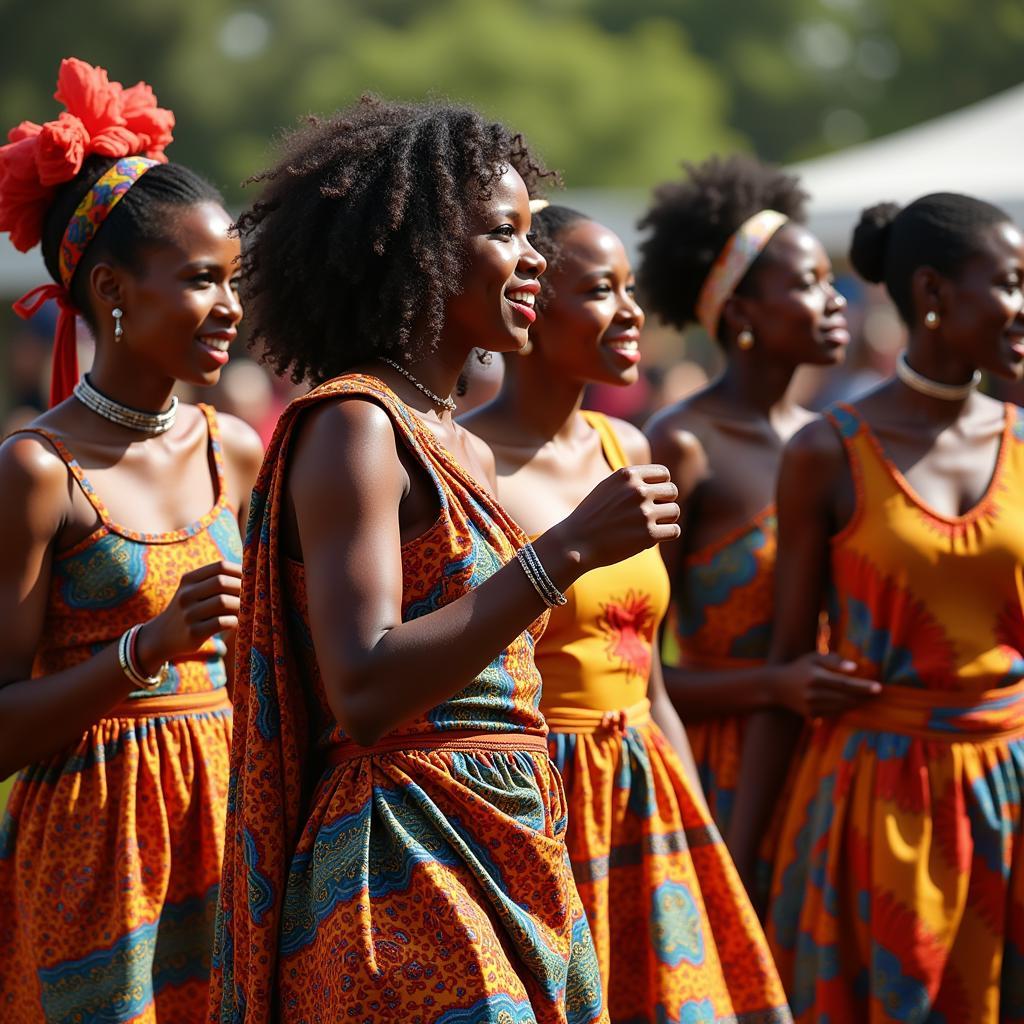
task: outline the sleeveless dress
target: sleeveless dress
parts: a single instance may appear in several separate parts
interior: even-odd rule
[[[547,756],[534,647],[544,625],[543,615],[509,645],[465,688],[369,747],[359,747],[344,734],[331,713],[311,643],[303,567],[281,556],[278,537],[290,445],[302,411],[319,402],[350,397],[375,402],[389,414],[397,437],[435,485],[441,513],[429,531],[403,546],[403,622],[429,614],[474,589],[509,561],[526,537],[380,380],[352,373],[328,382],[290,405],[274,434],[254,495],[246,552],[239,650],[251,650],[247,665],[240,657],[226,859],[218,920],[210,1020],[221,1022],[357,1022],[425,1024],[576,1024],[607,1020],[593,946],[563,844],[566,814],[561,783]]]
[[[1022,829],[1024,758],[1024,412],[1009,404],[998,462],[985,497],[963,516],[949,517],[930,510],[886,457],[872,431],[851,406],[839,405],[828,415],[844,442],[856,490],[856,508],[850,523],[832,540],[830,613],[833,650],[859,664],[858,675],[882,681],[883,691],[860,708],[814,728],[784,823],[768,933],[798,1020],[837,1024],[907,1022],[991,1024],[1024,1020],[1024,835]]]
[[[142,1022],[202,1020],[206,1005],[214,919],[223,845],[223,818],[227,791],[231,718],[224,664],[225,642],[215,635],[195,654],[174,660],[167,681],[157,690],[135,692],[84,733],[76,745],[20,771],[0,831],[0,1015],[4,1024],[51,1022]],[[87,538],[54,556],[43,632],[32,675],[41,678],[84,661],[115,642],[127,627],[160,614],[174,595],[182,575],[217,560],[241,560],[241,543],[236,516],[227,498],[216,416],[212,408],[200,406],[207,420],[218,495],[213,510],[187,528],[167,533],[141,534],[116,524],[70,452],[58,439],[40,428],[20,432],[42,435],[58,453],[100,517],[100,526]]]
[[[568,846],[574,873],[595,940],[611,1022],[770,1022],[790,1020],[785,998],[763,934],[724,844],[689,782],[675,752],[650,716],[647,695],[654,639],[669,602],[669,580],[656,546],[617,564],[588,572],[567,592],[568,604],[554,609],[535,656],[544,681],[542,707],[550,729],[549,750],[564,779],[569,811]],[[628,464],[611,424],[602,415],[585,411],[584,415],[600,436],[606,460],[613,470]]]
[[[665,664],[688,669],[710,671],[752,668],[763,664],[768,656],[774,610],[774,577],[777,536],[776,508],[771,504],[754,518],[715,542],[686,557],[673,583],[673,598],[663,638],[662,655]],[[685,724],[708,805],[720,830],[728,831],[737,787],[746,715],[722,715]]]

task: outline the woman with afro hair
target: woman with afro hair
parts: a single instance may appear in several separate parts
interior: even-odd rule
[[[565,852],[565,796],[548,758],[533,650],[551,608],[580,574],[677,535],[675,491],[663,466],[626,469],[603,481],[575,511],[532,544],[493,499],[493,463],[485,446],[452,421],[452,390],[473,347],[510,352],[526,345],[544,260],[529,243],[529,193],[545,175],[518,136],[468,110],[444,104],[407,105],[366,98],[353,107],[292,133],[261,197],[240,222],[254,335],[277,368],[318,385],[285,411],[268,451],[254,496],[244,565],[236,726],[226,859],[215,951],[212,1020],[571,1024],[606,1020],[594,949]]]
[[[569,820],[566,844],[595,943],[612,1024],[640,1021],[790,1021],[788,1007],[760,925],[701,796],[684,729],[664,689],[655,638],[669,602],[669,579],[657,549],[647,549],[622,562],[592,571],[572,586],[567,605],[554,609],[535,656],[544,681],[541,709],[549,726],[549,751],[565,783]],[[534,214],[532,241],[548,260],[529,354],[511,355],[499,398],[464,421],[492,446],[497,464],[499,498],[530,534],[538,535],[558,521],[611,469],[651,460],[648,442],[633,425],[581,409],[585,387],[596,382],[625,388],[638,380],[643,312],[636,301],[633,272],[621,240],[606,227],[568,207],[551,205]]]
[[[959,1021],[992,1024],[1024,1020],[1024,464],[1024,412],[976,391],[983,373],[1018,382],[1024,375],[1024,235],[1003,210],[969,196],[933,193],[901,208],[888,203],[865,210],[853,235],[850,262],[866,281],[884,283],[909,333],[895,376],[853,403],[837,405],[794,437],[783,454],[778,495],[780,535],[773,657],[794,658],[814,647],[819,608],[828,598],[830,646],[864,678],[881,681],[881,693],[844,714],[816,721],[793,784],[781,830],[767,930],[797,1021],[822,1024]],[[752,807],[770,803],[772,782],[784,772],[800,722],[783,710],[757,713],[750,724],[739,798]]]
[[[687,167],[686,179],[662,185],[641,224],[650,233],[641,246],[640,288],[646,306],[679,330],[698,323],[721,345],[726,361],[724,373],[704,389],[658,413],[646,427],[654,458],[666,464],[680,489],[686,527],[681,542],[661,547],[671,579],[672,601],[663,643],[666,687],[686,727],[712,814],[723,833],[730,831],[746,718],[752,711],[780,705],[808,718],[834,713],[861,700],[865,683],[843,675],[839,659],[812,653],[787,665],[766,664],[772,623],[776,533],[775,486],[783,443],[813,417],[789,396],[793,375],[801,364],[833,365],[841,360],[848,340],[842,296],[834,289],[830,261],[819,241],[803,226],[806,195],[795,178],[749,158],[737,156]],[[766,895],[770,866],[762,860],[758,865],[736,862],[758,904]]]

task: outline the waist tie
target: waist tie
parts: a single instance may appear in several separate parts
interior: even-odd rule
[[[951,742],[1007,739],[1024,734],[1024,681],[1012,686],[988,690],[972,695],[921,690],[900,686],[884,686],[878,697],[868,698],[859,708],[845,713],[839,720],[843,726],[895,733],[923,739]]]
[[[157,717],[206,712],[229,711],[232,706],[225,687],[220,687],[214,690],[191,693],[174,693],[148,697],[130,698],[122,701],[104,714],[102,718],[132,718]]]
[[[604,711],[582,708],[554,708],[542,711],[551,731],[567,733],[590,734],[601,732],[624,734],[628,728],[641,726],[650,722],[650,701],[646,698],[629,707],[621,709]]]
[[[547,754],[546,736],[535,732],[507,733],[496,733],[478,730],[451,730],[421,735],[402,735],[385,737],[370,746],[362,746],[348,739],[327,749],[324,754],[324,764],[329,767],[336,767],[356,759],[397,752],[428,751],[456,751],[531,752]]]

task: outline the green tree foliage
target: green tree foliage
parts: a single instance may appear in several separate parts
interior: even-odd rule
[[[683,27],[665,18],[647,18],[621,30],[606,30],[575,10],[549,8],[524,0],[447,0],[426,4],[317,0],[265,0],[243,8],[226,0],[183,3],[178,0],[108,0],[101,6],[85,6],[72,0],[49,0],[43,20],[29,5],[17,4],[7,11],[7,29],[0,47],[6,84],[0,95],[0,115],[8,125],[25,116],[37,120],[52,116],[54,106],[48,95],[60,57],[71,53],[104,66],[126,83],[145,77],[179,117],[173,156],[208,172],[237,199],[237,183],[267,162],[270,137],[305,112],[331,112],[366,91],[408,99],[437,95],[467,100],[522,131],[570,184],[645,186],[673,172],[682,152],[695,157],[742,144],[742,137],[724,126],[725,90],[711,64],[693,55]]]

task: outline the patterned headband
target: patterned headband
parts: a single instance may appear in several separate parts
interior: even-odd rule
[[[76,269],[86,249],[114,208],[140,177],[159,162],[142,156],[129,156],[120,159],[107,170],[93,185],[77,207],[66,228],[60,247],[59,255],[60,275],[65,288],[69,288]]]
[[[787,216],[775,210],[763,210],[746,220],[727,241],[711,268],[701,288],[695,309],[697,319],[712,337],[716,337],[722,310],[754,261],[781,227],[789,221]]]

